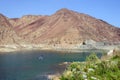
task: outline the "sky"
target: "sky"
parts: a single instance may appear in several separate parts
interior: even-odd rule
[[[24,15],[49,15],[53,14],[58,10],[62,8],[65,8],[76,11],[80,13],[84,13],[92,16],[96,18],[101,19],[117,27],[120,27],[120,0],[0,0],[0,13],[10,18],[18,18],[23,16]]]

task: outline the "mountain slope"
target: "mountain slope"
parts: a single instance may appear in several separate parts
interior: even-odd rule
[[[19,42],[23,43],[19,37],[17,35],[13,29],[12,26],[4,15],[0,14],[0,44],[1,46],[6,45],[15,45],[21,43]]]
[[[11,23],[14,27],[14,29],[23,39],[28,40],[32,43],[36,43],[37,44],[41,43],[48,44],[64,44],[62,45],[69,44],[78,44],[85,40],[87,40],[91,39],[95,41],[108,41],[112,42],[116,41],[120,41],[120,29],[111,25],[106,22],[102,20],[97,19],[88,15],[82,13],[78,13],[67,9],[61,9],[54,14],[50,16],[35,16],[31,15],[31,16],[18,19],[17,19],[16,23],[15,20],[13,25],[12,21]],[[15,23],[17,25],[14,25]],[[13,21],[12,18],[11,20]]]

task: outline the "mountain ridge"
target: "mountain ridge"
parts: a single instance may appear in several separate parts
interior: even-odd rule
[[[55,13],[49,16],[43,15],[26,15],[20,18],[7,18],[7,20],[11,25],[13,29],[17,35],[18,36],[23,39],[23,40],[32,44],[39,44],[56,45],[67,46],[71,45],[80,44],[85,41],[88,40],[93,40],[97,42],[101,42],[105,41],[112,42],[119,42],[120,40],[120,28],[118,28],[110,24],[105,21],[95,18],[86,14],[76,12],[76,11],[69,10],[65,8],[59,10]],[[1,21],[0,23],[2,23]]]
[[[0,15],[0,45],[20,45],[18,44],[23,43],[20,37],[18,36],[17,35],[13,28],[11,24],[8,20],[8,18],[1,14]]]

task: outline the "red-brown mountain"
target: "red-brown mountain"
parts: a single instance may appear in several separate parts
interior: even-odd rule
[[[21,37],[18,37],[12,26],[5,16],[1,14],[0,15],[0,46],[7,45],[13,45],[20,44],[20,42],[23,43],[20,38]]]
[[[75,43],[79,43],[84,40],[88,40],[91,39],[97,41],[120,41],[120,29],[113,26],[102,20],[100,20],[85,14],[79,13],[66,9],[61,9],[54,14],[50,16],[35,16],[31,15],[23,16],[22,18],[18,19],[10,19],[11,24],[13,25],[14,29],[23,39],[28,40],[33,43],[44,43],[42,42],[49,43],[71,43],[69,44]]]
[[[16,33],[25,40],[30,42],[32,43],[41,44],[39,43],[52,44],[64,44],[62,45],[71,44],[78,44],[85,40],[87,40],[91,39],[95,41],[109,41],[111,42],[120,41],[120,28],[115,27],[102,20],[98,19],[95,18],[85,14],[76,12],[71,10],[65,9],[61,9],[54,14],[50,16],[41,16],[27,15],[20,18],[9,19],[9,21],[13,27]]]

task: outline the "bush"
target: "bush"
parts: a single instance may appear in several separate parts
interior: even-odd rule
[[[97,54],[93,53],[87,57],[86,60],[86,61],[91,62],[95,62],[99,61],[99,58],[95,55]]]
[[[67,69],[63,74],[60,79],[61,80],[86,80],[84,79],[91,80],[120,80],[120,56],[115,56],[108,60],[102,61],[101,62],[95,54],[92,54],[86,58],[86,62],[75,62],[71,63],[69,67]]]

